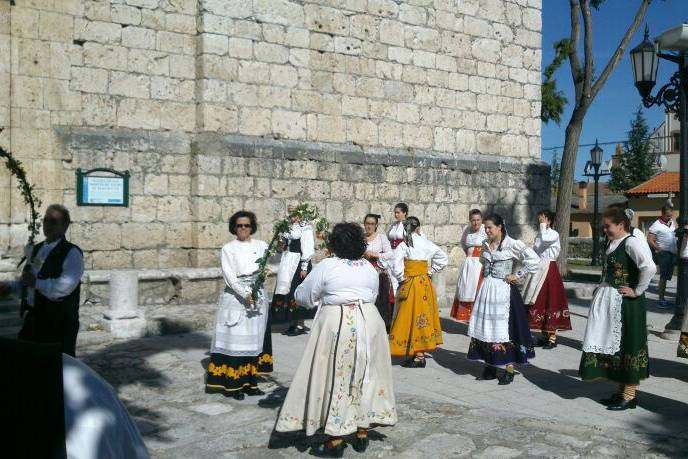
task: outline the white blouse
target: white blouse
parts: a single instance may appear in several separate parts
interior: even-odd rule
[[[403,222],[396,222],[389,226],[387,233],[388,240],[399,240],[404,238],[405,232],[404,226]]]
[[[559,234],[556,230],[547,227],[546,223],[541,223],[533,245],[533,248],[540,258],[544,260],[549,260],[556,261],[561,251],[561,247]]]
[[[402,283],[404,274],[404,259],[415,260],[422,260],[430,262],[430,275],[439,272],[448,265],[448,255],[434,243],[422,236],[415,233],[412,235],[413,247],[409,247],[405,241],[399,244],[395,252],[394,263],[392,269],[394,277]]]
[[[373,240],[367,241],[367,251],[375,253],[379,255],[380,260],[388,260],[394,258],[394,253],[391,247],[390,241],[386,238],[379,234],[378,233]]]
[[[472,232],[469,225],[464,231],[461,240],[461,244],[464,250],[465,251],[473,247],[481,247],[483,242],[487,237],[485,232],[484,225],[481,225],[478,231]]]
[[[284,234],[284,238],[288,240],[300,240],[301,254],[301,270],[306,271],[308,270],[308,265],[315,252],[315,240],[312,227],[308,224],[294,223],[291,226],[289,233]]]
[[[377,272],[366,259],[352,260],[343,259],[332,257],[323,260],[315,266],[295,292],[295,299],[297,303],[307,308],[314,308],[324,305],[336,305],[352,303],[360,300],[365,303],[374,303],[377,297],[379,285],[379,277]]]
[[[251,292],[250,287],[239,281],[238,277],[254,274],[258,269],[257,260],[262,257],[267,249],[267,243],[261,240],[253,239],[246,241],[235,240],[222,247],[221,254],[221,265],[223,275],[226,285],[239,295],[246,298]]]
[[[656,266],[653,261],[650,253],[643,247],[644,241],[632,236],[622,238],[611,241],[605,253],[608,255],[615,251],[621,242],[626,238],[625,250],[628,255],[633,261],[639,269],[639,277],[638,284],[635,289],[636,295],[640,295],[646,291],[652,278],[656,272]]]

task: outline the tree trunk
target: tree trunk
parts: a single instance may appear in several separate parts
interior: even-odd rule
[[[575,174],[577,151],[586,109],[578,107],[574,111],[566,128],[564,149],[562,157],[556,207],[556,227],[560,233],[561,251],[558,261],[560,272],[564,275],[568,274],[568,243],[570,227],[570,222],[571,204]]]

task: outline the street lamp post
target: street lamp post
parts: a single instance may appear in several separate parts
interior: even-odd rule
[[[655,105],[664,107],[668,111],[678,115],[680,126],[679,148],[680,152],[680,174],[678,227],[676,233],[678,241],[678,248],[682,247],[683,238],[686,237],[686,226],[688,222],[688,24],[682,24],[663,33],[655,39],[654,45],[649,40],[649,31],[646,26],[643,42],[630,52],[636,88],[638,89],[645,107],[649,108]],[[666,326],[663,337],[671,339],[679,332],[688,299],[688,258],[680,258],[678,280],[676,305],[674,315]],[[669,83],[661,87],[655,96],[650,95],[655,84],[659,58],[678,64],[678,70],[671,77]]]
[[[599,262],[599,225],[598,221],[599,207],[599,178],[610,174],[607,172],[600,173],[600,167],[602,163],[603,150],[599,145],[597,139],[596,140],[595,146],[590,150],[591,160],[587,165],[584,176],[593,177],[594,181],[594,200],[592,222],[592,255],[591,266],[598,266]],[[590,166],[592,166],[593,170],[590,174]]]

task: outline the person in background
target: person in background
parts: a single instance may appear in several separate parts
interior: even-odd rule
[[[420,222],[418,218],[409,216],[405,224],[405,241],[400,244],[395,251],[395,255],[393,272],[400,284],[398,292],[398,310],[393,320],[389,336],[389,342],[392,356],[408,358],[403,366],[414,368],[422,368],[426,367],[425,352],[433,352],[443,342],[443,338],[436,295],[430,278],[448,265],[448,255],[436,245],[420,234]]]
[[[661,216],[650,226],[647,240],[651,248],[655,251],[657,259],[657,264],[660,274],[660,278],[658,287],[659,291],[659,300],[657,307],[663,309],[668,309],[674,306],[665,299],[666,289],[667,282],[672,279],[675,265],[677,252],[676,232],[676,225],[673,219],[673,208],[667,205],[662,207],[661,212]]]
[[[387,236],[390,242],[392,249],[396,249],[396,247],[404,241],[405,234],[404,231],[404,221],[406,220],[409,210],[407,203],[400,202],[395,205],[394,210],[394,214],[395,222],[388,227]]]
[[[21,311],[25,312],[23,325],[17,337],[21,340],[43,343],[59,343],[63,353],[74,357],[79,324],[80,284],[84,269],[82,249],[66,240],[66,233],[71,221],[70,214],[67,208],[58,204],[52,204],[47,208],[43,221],[43,232],[46,239],[34,247],[21,278],[21,284],[26,293],[22,301]]]
[[[364,219],[364,228],[367,246],[364,256],[375,268],[379,274],[379,292],[375,303],[379,313],[385,323],[387,332],[389,332],[394,308],[394,293],[389,272],[391,271],[391,262],[394,257],[394,253],[387,238],[377,232],[380,215],[374,214],[367,214]]]
[[[539,230],[533,245],[533,249],[540,258],[540,262],[538,270],[535,274],[529,275],[523,289],[523,296],[525,304],[529,306],[529,326],[531,330],[537,330],[542,332],[543,336],[536,344],[546,349],[553,349],[556,345],[557,330],[571,330],[571,324],[566,293],[561,276],[556,263],[561,250],[559,233],[551,227],[556,216],[551,210],[543,210],[538,213]]]
[[[645,301],[645,292],[656,270],[655,265],[642,247],[643,241],[629,235],[630,222],[622,209],[610,208],[603,213],[603,230],[609,242],[606,248],[600,287],[596,291],[590,307],[583,343],[579,372],[583,380],[607,379],[619,383],[620,387],[617,393],[601,402],[606,405],[608,410],[619,411],[637,407],[636,391],[640,381],[649,377],[649,361]]]
[[[304,321],[309,315],[307,311],[296,303],[294,295],[297,288],[303,281],[312,268],[311,259],[315,252],[315,240],[312,226],[306,222],[302,222],[297,214],[291,216],[292,224],[289,231],[283,235],[282,243],[283,249],[280,262],[272,304],[274,321],[278,315],[286,318],[291,326],[283,333],[288,336],[295,336],[306,334],[309,330]],[[292,215],[294,208],[289,205],[288,212]]]
[[[450,315],[455,319],[465,322],[469,321],[472,308],[477,292],[482,281],[482,265],[480,262],[480,258],[483,242],[487,237],[482,222],[482,214],[480,210],[476,209],[472,209],[469,213],[469,221],[470,225],[465,229],[461,239],[461,245],[466,255],[466,258],[460,271],[454,301]]]

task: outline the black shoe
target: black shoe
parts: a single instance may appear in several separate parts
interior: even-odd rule
[[[543,347],[549,341],[547,337],[542,337],[542,336],[535,340],[534,341],[534,347]]]
[[[514,378],[514,373],[512,372],[504,371],[504,372],[499,378],[498,386],[499,385],[507,385],[513,382]]]
[[[477,380],[481,380],[485,381],[489,380],[493,380],[497,378],[496,369],[495,367],[487,366],[484,369],[482,374],[475,379]]]
[[[557,346],[556,340],[555,342],[552,342],[548,340],[542,347],[542,349],[546,350],[550,350],[556,348]]]
[[[411,368],[425,368],[426,366],[426,360],[425,358],[421,359],[417,359],[415,358],[411,360],[410,361],[408,367]]]
[[[285,333],[287,336],[291,337],[300,336],[298,335],[304,334],[303,329],[300,328],[296,326],[293,326],[288,329]]]
[[[603,405],[607,406],[615,404],[621,401],[622,399],[622,395],[617,393],[608,398],[604,399],[601,399],[599,402]]]
[[[303,331],[307,333],[311,331],[312,330],[308,327],[304,325],[304,326],[301,327]]]
[[[249,389],[245,389],[245,391],[246,395],[251,396],[260,396],[265,395],[265,392],[261,390],[258,388],[247,388]]]
[[[333,447],[328,446],[327,442],[321,444],[316,447],[312,447],[310,451],[311,455],[319,457],[334,458],[339,458],[343,457],[343,452],[347,445],[343,440],[337,445]]]
[[[355,451],[359,453],[364,453],[369,445],[369,440],[367,436],[362,438],[357,436],[356,437],[356,438],[352,445]]]
[[[225,392],[225,395],[230,398],[232,398],[236,400],[244,400],[245,397],[243,392],[239,391],[235,391],[231,392]]]
[[[622,398],[621,400],[611,404],[607,408],[607,410],[614,411],[623,411],[629,409],[635,409],[637,405],[637,399],[635,398],[628,400]]]

